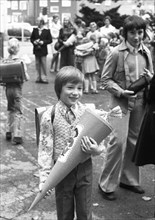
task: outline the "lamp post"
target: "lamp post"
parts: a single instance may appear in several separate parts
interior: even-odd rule
[[[3,57],[4,55],[4,47],[3,49],[4,45],[3,47],[4,38],[4,34],[6,31],[5,29],[7,25],[7,0],[3,0],[1,1],[0,2],[0,57]]]

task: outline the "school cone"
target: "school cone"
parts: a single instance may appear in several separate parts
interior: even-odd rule
[[[99,116],[93,113],[91,110],[87,109],[83,115],[82,115],[81,119],[75,129],[76,133],[76,137],[72,138],[71,142],[68,144],[59,157],[56,163],[52,169],[41,191],[42,192],[39,192],[28,210],[29,211],[34,208],[45,195],[48,190],[53,188],[66,176],[81,162],[90,157],[88,154],[84,153],[81,149],[81,138],[84,136],[92,137],[95,141],[99,144],[110,134],[112,130],[109,124]]]

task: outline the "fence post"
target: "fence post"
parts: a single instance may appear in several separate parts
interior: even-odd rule
[[[0,57],[2,57],[3,59],[4,53],[4,35],[1,31],[0,34]]]
[[[24,42],[24,28],[22,24],[21,34],[22,40],[22,42]]]

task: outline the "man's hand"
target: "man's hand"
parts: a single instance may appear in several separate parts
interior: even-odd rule
[[[120,107],[121,106],[118,106],[114,107],[114,108],[109,111],[111,112],[108,112],[108,117],[115,117],[122,118],[122,111]]]

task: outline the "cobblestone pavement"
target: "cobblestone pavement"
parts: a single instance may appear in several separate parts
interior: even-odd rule
[[[31,63],[28,68],[31,80],[25,83],[23,89],[23,106],[25,118],[25,130],[24,143],[21,145],[14,145],[9,142],[6,142],[5,137],[6,105],[5,90],[0,86],[0,143],[1,143],[0,150],[0,157],[1,161],[0,170],[0,191],[1,195],[0,200],[0,220],[57,220],[54,191],[53,191],[51,196],[46,199],[44,199],[38,204],[34,210],[27,212],[28,208],[38,192],[38,182],[37,151],[35,129],[35,122],[34,111],[37,107],[50,105],[55,103],[57,100],[54,92],[53,85],[54,73],[49,75],[49,84],[45,85],[35,83],[35,71],[34,58],[32,54],[32,47],[29,42],[25,42],[21,47],[21,52],[22,54],[26,53],[31,59]],[[128,191],[118,188],[117,192],[118,199],[112,202],[104,200],[98,190],[98,179],[101,171],[104,158],[104,153],[100,156],[93,158],[93,172],[94,176],[93,189],[93,220],[140,220],[153,219],[153,214],[155,210],[155,172],[153,164],[141,168],[142,178],[142,186],[146,191],[145,195],[148,201],[143,199],[142,195],[138,195]],[[107,91],[100,91],[100,94],[96,95],[84,95],[82,102],[95,103],[97,107],[107,110],[109,97]],[[48,67],[51,58],[50,54],[48,57]],[[5,54],[7,54],[6,47],[5,48]]]

